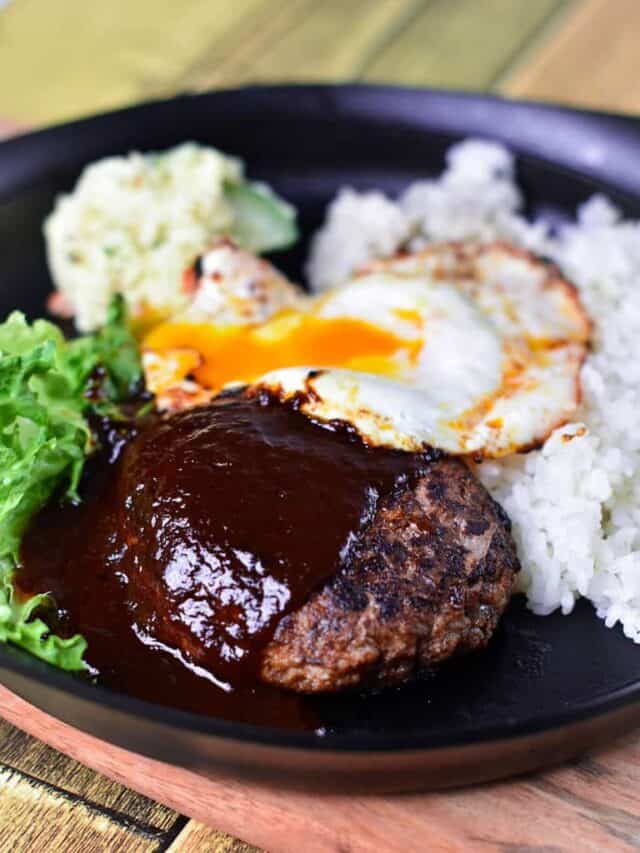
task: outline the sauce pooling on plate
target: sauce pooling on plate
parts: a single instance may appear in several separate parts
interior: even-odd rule
[[[87,661],[106,685],[153,701],[225,717],[274,725],[315,725],[313,717],[303,700],[259,683],[261,655],[286,614],[298,608],[341,567],[362,528],[373,518],[380,497],[418,476],[434,456],[370,448],[341,424],[321,426],[273,399],[234,396],[165,419],[153,418],[126,442],[120,453],[105,453],[87,469],[82,505],[75,507],[50,506],[36,518],[24,538],[17,584],[24,593],[51,591],[57,607],[56,632],[81,632],[88,641]]]

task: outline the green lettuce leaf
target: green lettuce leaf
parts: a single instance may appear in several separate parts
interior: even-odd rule
[[[100,401],[105,404],[117,404],[131,396],[142,383],[142,371],[138,345],[126,324],[126,311],[124,297],[118,293],[113,299],[108,310],[106,325],[94,334],[81,337],[67,344],[65,359],[68,372],[75,376],[80,388],[84,391],[88,377],[100,366],[105,374],[100,385],[99,394]],[[94,406],[99,402],[94,399]]]
[[[121,298],[112,305],[107,325],[94,335],[66,343],[58,327],[41,319],[29,325],[23,315],[15,311],[0,327],[0,641],[11,642],[63,669],[82,669],[86,641],[78,636],[63,640],[50,633],[45,623],[34,615],[52,604],[46,595],[39,595],[24,601],[19,601],[11,582],[17,562],[21,537],[32,516],[55,494],[64,500],[78,500],[77,488],[86,457],[95,443],[87,417],[93,408],[101,414],[117,412],[117,403],[126,398],[141,380],[141,369],[137,346],[125,323],[123,304]],[[86,395],[88,384],[95,374],[97,394]]]
[[[52,634],[43,620],[33,616],[35,610],[50,607],[52,603],[48,595],[36,595],[21,603],[14,601],[14,592],[9,575],[0,573],[0,641],[9,642],[26,650],[35,656],[59,668],[69,671],[78,671],[86,668],[83,658],[87,645],[85,639],[79,635],[64,639]]]

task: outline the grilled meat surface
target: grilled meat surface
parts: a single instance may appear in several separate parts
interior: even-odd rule
[[[104,542],[121,576],[127,578],[125,595],[133,629],[144,644],[173,650],[187,666],[195,665],[235,688],[261,682],[303,693],[330,692],[352,687],[397,684],[456,653],[485,646],[510,598],[518,563],[507,517],[463,462],[435,451],[413,454],[368,447],[347,431],[322,429],[302,415],[276,402],[241,397],[226,399],[152,423],[124,451],[112,489],[118,542]]]
[[[508,518],[462,461],[445,457],[433,463],[415,487],[385,498],[342,569],[301,608],[283,619],[264,654],[261,675],[266,682],[301,692],[337,691],[349,687],[395,685],[405,681],[420,669],[439,663],[452,655],[486,646],[510,598],[519,565]]]

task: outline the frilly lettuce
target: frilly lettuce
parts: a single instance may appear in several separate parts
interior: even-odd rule
[[[124,321],[122,300],[117,300],[111,307],[107,325],[96,334],[67,342],[57,327],[41,319],[29,324],[21,313],[15,311],[0,327],[0,641],[13,643],[56,666],[69,670],[82,669],[86,641],[78,635],[64,640],[52,634],[36,612],[41,612],[52,603],[47,595],[38,595],[26,600],[19,600],[12,583],[22,535],[31,517],[55,494],[64,500],[78,500],[77,488],[87,454],[91,451],[94,441],[87,417],[92,409],[100,413],[117,414],[119,402],[129,395],[141,378],[138,349]],[[91,376],[99,376],[97,394],[86,395]]]

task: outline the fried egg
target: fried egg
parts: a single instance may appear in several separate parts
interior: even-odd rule
[[[226,237],[213,242],[207,251],[199,259],[196,265],[187,270],[183,278],[183,289],[191,298],[189,304],[179,316],[180,320],[190,323],[213,323],[217,325],[228,326],[262,323],[279,311],[301,305],[304,299],[303,293],[283,276],[272,264],[239,247]]]
[[[416,451],[427,444],[455,454],[497,457],[540,444],[554,428],[570,419],[580,399],[579,372],[586,350],[591,327],[574,289],[555,268],[529,254],[504,245],[446,245],[372,264],[341,286],[316,299],[277,311],[262,322],[236,324],[177,322],[161,324],[144,339],[145,356],[166,365],[171,358],[180,366],[172,381],[186,380],[213,394],[233,383],[250,384],[249,393],[268,391],[285,401],[295,399],[299,410],[319,422],[343,421],[352,425],[369,444]]]

